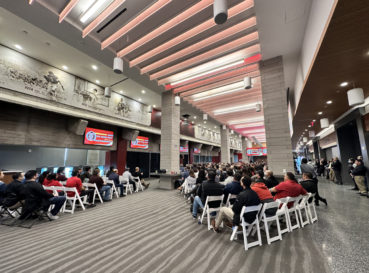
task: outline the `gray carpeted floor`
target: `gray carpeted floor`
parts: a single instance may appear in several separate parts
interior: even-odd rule
[[[332,256],[326,251],[334,242],[327,242],[327,247],[322,247],[322,239],[316,239],[335,218],[328,217],[330,207],[320,206],[317,211],[321,217],[317,223],[284,235],[282,241],[267,245],[264,239],[263,246],[251,248],[245,253],[242,241],[229,242],[230,231],[219,234],[207,230],[206,225],[199,226],[190,216],[189,205],[185,205],[184,199],[172,191],[151,190],[138,193],[103,204],[84,212],[79,211],[72,215],[63,215],[57,221],[37,223],[31,230],[15,227],[0,226],[0,272],[153,272],[320,272],[338,272],[332,264]],[[323,196],[331,188],[342,191],[337,185],[321,185]]]

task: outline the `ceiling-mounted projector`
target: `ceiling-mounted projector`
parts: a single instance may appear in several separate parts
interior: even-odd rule
[[[252,84],[251,77],[245,77],[244,80],[244,89],[250,89],[252,88]]]

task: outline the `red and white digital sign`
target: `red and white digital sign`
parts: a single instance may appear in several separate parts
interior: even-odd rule
[[[194,149],[194,153],[196,154],[200,154],[201,153],[201,149],[195,148]]]
[[[85,133],[84,144],[92,145],[111,146],[113,145],[114,137],[114,132],[110,131],[103,130],[91,128],[86,128]]]
[[[180,152],[183,153],[188,153],[189,149],[188,151],[188,146],[180,146]]]
[[[139,136],[135,139],[137,140],[131,141],[131,148],[138,149],[148,149],[149,145],[149,138],[147,137]]]
[[[247,156],[266,156],[267,154],[267,148],[265,147],[258,147],[256,148],[247,148]]]

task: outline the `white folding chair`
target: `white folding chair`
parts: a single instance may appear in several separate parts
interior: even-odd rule
[[[221,208],[224,196],[225,195],[222,195],[218,196],[207,196],[207,198],[204,207],[200,222],[202,225],[203,219],[207,215],[208,230],[212,229],[211,228],[210,220],[211,216],[210,214],[214,212],[219,212],[220,208]],[[219,201],[219,205],[218,207],[210,208],[209,205],[210,202],[214,202],[215,201]]]
[[[231,207],[234,205],[231,205],[230,201],[233,200],[235,200],[237,197],[237,195],[233,194],[229,194],[227,198],[227,200],[225,206],[227,207]]]
[[[94,205],[95,203],[96,194],[98,197],[100,202],[103,203],[103,200],[96,184],[94,183],[83,183],[83,186],[87,189],[85,190],[94,189],[93,202]],[[86,201],[87,196],[86,194],[85,199]]]
[[[289,222],[288,218],[287,205],[289,201],[290,197],[285,197],[287,198],[281,198],[276,200],[280,205],[276,213],[277,216],[280,217],[284,217],[286,224],[286,228],[282,229],[281,230],[281,234],[292,231],[290,229]]]
[[[114,191],[117,198],[119,198],[119,196],[118,191],[113,180],[106,180],[106,184],[107,184],[111,185],[111,189],[112,189],[110,193],[110,199],[112,199],[114,195]]]
[[[132,185],[130,184],[128,179],[125,179],[121,176],[119,176],[119,180],[122,185],[123,183],[123,185],[126,189],[126,194],[125,192],[126,196],[128,193],[128,189],[132,195],[133,190],[132,192]]]
[[[316,209],[314,201],[314,198],[316,194],[309,193],[308,197],[308,201],[311,197],[312,199],[311,203],[307,202],[307,206],[310,220],[311,223],[313,223],[318,220]]]
[[[143,186],[139,177],[137,176],[138,177],[133,177],[133,178],[136,183],[136,192],[137,192],[141,189],[143,191],[144,191]]]
[[[68,212],[72,214],[73,214],[76,206],[76,204],[77,200],[84,211],[85,209],[85,207],[79,194],[76,188],[74,187],[54,187],[55,191],[56,190],[64,191],[66,195],[66,201],[64,204],[63,208],[63,212]],[[67,201],[70,204],[71,208],[72,209],[66,209],[66,205]],[[74,193],[74,196],[72,197],[68,196],[68,192],[73,193]]]
[[[299,204],[296,205],[297,207],[300,219],[301,227],[303,227],[311,222],[309,220],[308,208],[307,210],[309,195],[307,194],[305,195],[303,195]],[[303,215],[305,213],[305,221]]]
[[[243,206],[240,216],[241,220],[242,232],[243,234],[245,251],[246,251],[251,247],[259,245],[260,247],[262,244],[261,234],[260,231],[259,220],[258,215],[263,206],[264,205],[261,204],[254,206]],[[244,217],[245,213],[256,212],[256,216],[255,220],[251,223],[247,223],[244,219]],[[247,240],[248,235],[252,232],[250,231],[255,227],[256,227],[257,235],[257,240],[253,242],[249,243]],[[233,241],[238,233],[240,233],[236,228],[232,233],[230,240]]]
[[[264,227],[267,239],[267,243],[270,244],[275,241],[280,240],[282,240],[279,218],[277,213],[273,216],[267,215],[266,212],[269,209],[277,209],[277,212],[280,205],[280,203],[278,202],[270,202],[268,203],[264,203],[263,208],[260,215],[261,215],[261,221],[264,222]],[[277,225],[277,230],[278,234],[274,237],[270,237],[270,231],[269,229],[273,221],[275,221]]]
[[[303,196],[299,196],[295,197],[290,197],[289,202],[290,203],[292,203],[292,205],[289,209],[287,204],[287,212],[289,224],[289,228],[291,232],[292,231],[295,229],[301,228],[301,227],[298,214],[298,210],[297,206],[302,197]],[[296,222],[293,226],[291,218],[291,213],[295,215]]]

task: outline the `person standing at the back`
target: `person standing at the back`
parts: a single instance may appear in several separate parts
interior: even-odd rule
[[[335,157],[333,160],[332,165],[333,170],[335,175],[336,181],[337,184],[342,185],[343,185],[341,174],[341,167],[342,165],[338,158],[339,157]]]

